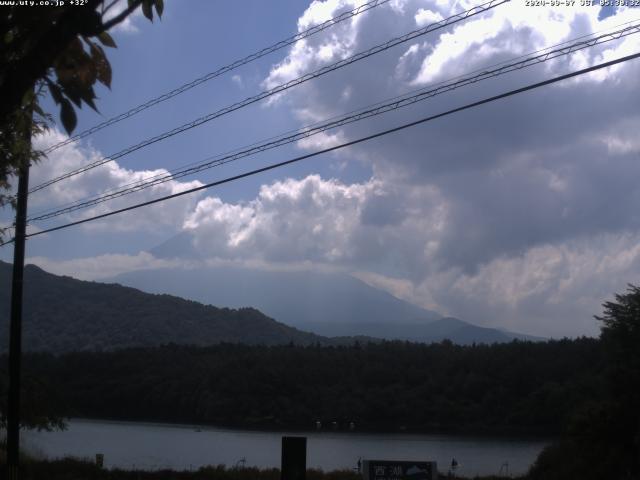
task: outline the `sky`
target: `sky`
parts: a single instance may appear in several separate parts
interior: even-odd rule
[[[204,259],[260,268],[302,268],[345,272],[417,305],[481,325],[549,337],[597,335],[601,304],[640,280],[640,96],[640,60],[633,61],[505,99],[259,175],[82,226],[34,237],[27,242],[27,261],[53,272],[95,281],[132,270],[189,264],[187,259],[168,262],[147,252],[177,235],[187,231],[195,248]],[[30,215],[360,108],[596,32],[610,32],[640,18],[640,9],[583,7],[577,2],[555,7],[528,7],[525,1],[513,1],[385,51],[30,195]],[[114,72],[112,89],[98,88],[98,112],[80,110],[77,132],[365,2],[352,0],[209,2],[168,0],[162,20],[150,24],[139,12],[111,32],[119,48],[107,51]],[[199,117],[479,4],[471,1],[392,0],[365,13],[204,84],[118,124],[58,150],[31,170],[32,186]],[[640,51],[640,33],[446,93],[403,109],[363,121],[84,210],[29,226],[35,231],[176,192],[364,136],[542,80]],[[56,124],[34,144],[41,148],[68,138]],[[11,260],[12,248],[1,247],[0,259]],[[11,223],[11,211],[3,211],[0,222]],[[43,105],[57,117],[53,104],[46,98]]]

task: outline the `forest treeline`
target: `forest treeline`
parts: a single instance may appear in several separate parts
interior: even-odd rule
[[[212,424],[249,428],[279,428],[312,429],[319,420],[325,428],[346,429],[352,421],[358,431],[470,431],[557,434],[578,405],[601,396],[603,389],[603,359],[599,340],[582,338],[538,343],[516,341],[506,344],[459,346],[447,341],[430,345],[399,342],[346,346],[256,346],[226,344],[204,347],[171,345],[149,348],[135,348],[109,352],[86,352],[58,355],[42,353],[25,355],[24,362],[26,379],[35,379],[32,396],[46,398],[49,406],[68,416],[132,420]]]

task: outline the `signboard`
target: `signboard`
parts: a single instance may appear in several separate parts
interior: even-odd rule
[[[306,437],[298,437],[282,436],[282,443],[281,470],[281,480],[305,480],[306,476]]]
[[[436,462],[415,461],[400,461],[378,460],[364,460],[363,465],[362,472],[364,480],[437,480],[437,466]]]

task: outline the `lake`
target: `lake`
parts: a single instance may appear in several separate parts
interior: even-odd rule
[[[88,420],[75,419],[69,422],[67,430],[62,432],[26,432],[22,435],[24,448],[36,455],[57,458],[67,456],[94,458],[96,453],[104,454],[105,466],[149,470],[168,468],[180,470],[196,469],[202,466],[222,464],[229,466],[242,465],[266,468],[280,466],[281,440],[282,435],[307,436],[307,464],[309,468],[318,468],[326,471],[355,468],[358,458],[402,460],[436,460],[441,472],[446,472],[453,457],[459,462],[458,473],[466,476],[496,474],[508,466],[508,474],[524,474],[548,442],[540,439],[514,439],[451,435],[391,434],[375,434],[331,432],[313,432],[303,433],[244,431],[198,426]]]

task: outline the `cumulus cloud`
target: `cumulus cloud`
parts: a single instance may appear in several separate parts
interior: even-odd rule
[[[261,269],[301,265],[305,268],[331,267],[351,273],[367,283],[423,307],[492,327],[501,327],[533,334],[560,337],[566,335],[595,334],[598,328],[592,316],[600,311],[600,304],[614,292],[623,290],[627,282],[638,282],[640,267],[640,232],[586,234],[533,245],[516,254],[501,253],[483,263],[473,271],[469,271],[443,260],[450,243],[448,228],[451,207],[436,189],[426,196],[423,188],[399,189],[375,179],[350,185],[312,175],[300,180],[289,179],[263,186],[256,198],[247,202],[227,203],[218,198],[208,197],[200,201],[185,223],[185,229],[191,233],[194,248],[202,258],[219,262],[235,262]]]
[[[263,186],[256,198],[248,202],[236,204],[225,203],[219,198],[209,197],[200,201],[195,210],[186,220],[185,228],[193,234],[194,246],[205,257],[256,259],[271,263],[286,263],[302,261],[340,266],[353,269],[359,266],[386,271],[401,268],[403,273],[414,271],[412,264],[428,260],[423,251],[433,247],[422,242],[426,235],[436,235],[446,208],[438,197],[438,191],[420,191],[421,200],[433,205],[429,212],[402,205],[416,200],[411,193],[398,192],[374,179],[361,183],[347,185],[336,180],[324,180],[317,175],[311,175],[299,180],[290,179]]]
[[[283,248],[282,258],[304,255],[317,261],[343,262],[370,282],[427,307],[495,326],[502,324],[534,333],[595,333],[591,315],[599,312],[599,303],[638,277],[637,243],[640,221],[636,206],[640,198],[637,155],[639,64],[634,61],[486,106],[348,150],[342,158],[357,156],[372,164],[376,187],[384,196],[364,188],[362,198],[333,212],[344,226],[345,212],[351,211],[346,231],[322,227],[337,243],[324,238],[313,248],[294,245]],[[595,32],[604,32],[635,18],[634,9],[619,8],[613,16],[603,17],[597,8],[527,8],[523,2],[512,2],[289,91],[281,97],[301,124],[316,121],[531,52]],[[267,87],[280,83],[477,4],[471,1],[455,2],[407,0],[380,7],[337,29],[296,43],[283,60],[274,65],[264,82]],[[299,143],[300,148],[314,150],[332,142],[349,140],[530,83],[639,51],[638,34],[445,95],[397,113],[344,127],[315,142]],[[313,2],[299,22],[299,29],[356,4],[348,1]],[[259,196],[248,208],[245,235],[271,215]],[[307,215],[296,213],[308,233],[313,231],[312,220],[318,214],[310,204],[296,203],[295,211],[308,208]],[[313,237],[303,238],[294,231],[282,229],[304,245]],[[328,246],[333,244],[339,254],[332,258]],[[328,217],[326,207],[319,218]]]
[[[126,169],[114,161],[54,184],[42,190],[33,193],[29,199],[29,215],[33,216],[77,201],[112,191],[157,175],[166,175],[169,171],[160,169],[146,171]],[[100,221],[88,223],[82,226],[85,230],[136,231],[151,231],[169,227],[178,228],[187,214],[197,202],[197,195],[187,195],[158,205],[146,207],[143,214],[123,214]],[[103,154],[93,148],[70,144],[49,153],[48,157],[33,167],[30,176],[30,184],[34,186],[101,159]],[[49,222],[61,223],[73,221],[105,213],[137,203],[172,194],[202,185],[199,181],[184,182],[171,180],[147,189],[81,210],[60,216]],[[33,141],[35,148],[41,149],[64,140],[68,137],[54,128]],[[55,223],[42,223],[47,226]]]
[[[375,287],[386,290],[398,297],[422,306],[488,326],[506,328],[533,334],[560,337],[565,335],[596,334],[597,324],[591,315],[600,312],[600,304],[614,292],[623,290],[627,281],[637,282],[640,269],[640,233],[602,234],[531,247],[519,255],[503,255],[486,262],[474,272],[465,272],[461,268],[443,264],[440,258],[449,209],[435,190],[426,198],[422,189],[396,191],[377,179],[350,185],[312,175],[300,180],[289,179],[263,186],[256,198],[248,202],[228,203],[214,197],[203,198],[186,220],[184,227],[191,235],[194,247],[203,260],[159,259],[147,253],[132,255],[113,254],[69,260],[54,260],[36,256],[28,260],[51,272],[91,280],[109,278],[124,272],[145,269],[231,264],[260,269],[324,269],[346,271]],[[430,205],[428,216],[418,204]]]
[[[217,197],[178,200],[147,212],[136,229],[168,224],[189,231],[196,251],[208,261],[241,262],[263,269],[296,265],[341,269],[413,303],[484,325],[543,335],[596,334],[597,326],[591,315],[600,313],[600,304],[640,275],[640,197],[637,130],[640,125],[637,96],[640,68],[637,61],[463,113],[341,152],[339,161],[357,158],[370,164],[374,176],[357,181],[323,178],[317,174],[263,185],[254,198],[233,203]],[[545,9],[525,7],[523,2],[513,2],[288,91],[274,100],[289,106],[293,117],[303,126],[532,51],[633,20],[633,10],[621,8],[612,16],[600,19],[598,8]],[[264,78],[263,87],[269,88],[394,37],[475,5],[470,1],[396,0],[295,44]],[[636,35],[597,48],[443,95],[398,112],[341,128],[297,143],[304,151],[324,148],[527,84],[637,51],[640,43]],[[37,202],[46,207],[55,199],[68,201],[132,181],[154,172],[134,172],[115,164],[55,187]],[[297,24],[301,31],[355,6],[355,0],[313,1]],[[43,180],[92,160],[99,153],[71,146],[56,160],[42,165],[55,170],[36,172]],[[102,262],[134,268],[139,262],[153,265],[153,258],[101,258]],[[95,273],[99,269],[88,262],[63,267]],[[190,185],[175,181],[160,188],[167,194]],[[125,221],[112,228],[130,228]]]

